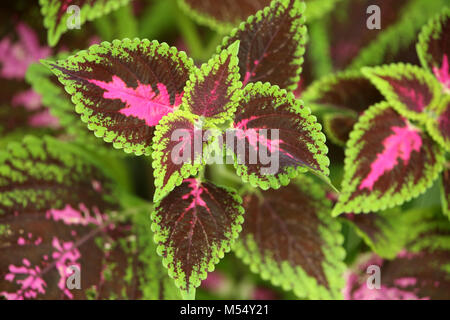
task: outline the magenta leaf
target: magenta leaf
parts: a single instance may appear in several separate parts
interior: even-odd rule
[[[163,264],[168,268],[170,276],[174,279],[177,286],[186,294],[191,294],[207,276],[207,272],[213,271],[215,266],[224,255],[228,251],[240,232],[243,219],[243,210],[240,197],[233,191],[215,185],[209,182],[200,182],[195,179],[187,179],[158,204],[156,209],[152,215],[152,229],[155,233],[155,241],[158,245],[158,252],[163,258]]]
[[[364,68],[363,72],[383,94],[391,105],[400,113],[406,117],[417,120],[424,119],[426,111],[435,107],[439,103],[440,95],[440,86],[434,77],[429,73],[419,67],[407,64],[394,64],[392,65],[370,68]]]
[[[325,137],[321,131],[321,126],[316,122],[316,118],[310,114],[309,108],[303,107],[301,100],[295,100],[294,96],[276,86],[272,86],[268,83],[248,84],[243,93],[243,98],[239,104],[233,126],[234,130],[227,133],[225,139],[228,150],[234,155],[237,172],[245,181],[264,189],[273,188],[278,188],[282,185],[287,185],[292,177],[309,170],[327,179],[329,160],[326,155],[328,150],[325,144]]]
[[[435,142],[425,133],[396,112],[388,103],[381,103],[370,108],[358,121],[347,145],[345,165],[345,175],[342,184],[342,190],[339,201],[334,210],[334,214],[347,213],[368,213],[394,207],[412,199],[418,196],[431,186],[443,169],[444,159],[443,152]]]
[[[240,89],[242,84],[239,80],[238,56],[239,46],[238,40],[228,48],[217,55],[195,72],[191,76],[186,86],[183,100],[183,104],[185,108],[195,115],[203,118],[210,123],[221,123],[231,119],[236,109],[241,93]]]
[[[260,194],[249,192],[243,195],[243,206],[246,211],[245,220],[241,237],[235,248],[237,255],[243,259],[245,263],[250,265],[252,271],[259,273],[264,279],[269,280],[274,284],[293,291],[299,298],[318,299],[335,299],[341,296],[340,292],[344,284],[342,278],[345,267],[343,261],[345,254],[342,244],[344,239],[340,233],[340,223],[330,217],[331,207],[331,202],[326,199],[325,192],[322,186],[310,179],[303,177],[288,186],[277,190],[264,191]]]
[[[415,253],[403,251],[393,260],[384,260],[373,254],[360,259],[354,269],[348,272],[347,277],[347,282],[344,294],[346,300],[431,300],[450,299],[450,289],[449,272],[445,267],[450,262],[448,251],[439,250],[433,251],[429,250],[425,250],[420,252]],[[372,277],[377,267],[381,269],[380,288],[369,288],[368,283],[374,284],[373,280],[367,278]]]
[[[164,116],[176,110],[180,105],[186,83],[193,66],[192,60],[188,59],[185,53],[155,41],[126,39],[122,41],[104,42],[100,45],[95,45],[67,59],[56,62],[45,62],[58,77],[72,97],[72,101],[76,104],[76,111],[82,114],[82,120],[88,124],[89,129],[94,131],[96,136],[103,137],[105,141],[113,143],[116,148],[123,148],[128,153],[132,152],[138,155],[149,155],[151,151],[151,143],[155,127]]]
[[[267,82],[285,89],[294,90],[299,82],[306,40],[306,30],[304,14],[305,6],[303,2],[295,0],[272,1],[270,7],[258,12],[237,28],[233,30],[230,36],[225,39],[218,52],[227,47],[236,41],[240,39],[239,62],[241,81],[245,84],[261,81]]]
[[[429,133],[446,151],[450,151],[450,95],[445,95],[439,105],[431,109],[430,111],[432,115],[428,120],[427,124],[427,128]]]

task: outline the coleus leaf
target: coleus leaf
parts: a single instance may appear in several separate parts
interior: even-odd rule
[[[258,186],[264,189],[273,188],[278,188],[289,183],[290,178],[294,177],[301,173],[309,170],[328,180],[329,170],[329,160],[327,156],[328,149],[325,144],[325,137],[321,130],[321,126],[311,114],[309,108],[303,106],[302,101],[296,100],[292,94],[268,83],[251,83],[244,88],[243,97],[239,104],[233,125],[234,131],[230,131],[234,144],[229,143],[230,136],[227,131],[227,148],[234,156],[237,173],[245,182],[249,182],[254,186]],[[269,157],[272,161],[267,165],[263,157]],[[259,153],[259,161],[254,161],[253,157],[258,157]]]
[[[302,95],[302,98],[317,112],[325,113],[323,121],[325,131],[332,141],[340,145],[345,144],[352,129],[357,120],[358,116],[371,106],[384,100],[384,98],[375,86],[359,71],[348,71],[340,72],[334,75],[326,76],[312,83]]]
[[[422,30],[419,36],[419,41],[417,45],[417,51],[422,64],[425,68],[433,73],[442,85],[445,92],[450,92],[450,12],[450,8],[444,7],[440,15],[429,22]]]
[[[236,109],[241,93],[240,89],[242,84],[239,80],[238,54],[239,48],[239,41],[235,41],[230,47],[214,57],[207,63],[202,65],[201,69],[191,74],[190,79],[186,84],[185,91],[183,98],[183,107],[195,115],[205,119],[209,123],[221,123],[231,119]]]
[[[445,95],[439,104],[433,108],[429,110],[431,114],[427,122],[427,128],[429,133],[446,151],[450,151],[450,95]]]
[[[199,170],[204,166],[203,151],[204,147],[203,140],[205,134],[204,130],[200,127],[201,122],[197,122],[195,118],[190,113],[180,110],[163,118],[157,128],[155,134],[153,147],[154,151],[152,155],[156,190],[154,196],[154,202],[158,202],[171,191],[182,183],[184,179],[197,174]]]
[[[168,268],[170,277],[174,278],[176,284],[186,296],[192,296],[202,280],[206,279],[207,273],[213,271],[214,267],[230,248],[241,230],[243,210],[241,206],[241,198],[233,191],[213,184],[209,182],[200,182],[195,179],[187,179],[158,204],[152,215],[152,229],[155,233],[155,241],[158,245],[158,252],[163,258],[163,264]]]
[[[50,138],[39,139],[27,136],[22,143],[11,143],[0,155],[0,295],[9,299],[39,298],[50,299],[72,298],[81,299],[88,298],[94,289],[97,298],[120,297],[124,293],[132,294],[124,277],[128,264],[129,243],[125,241],[120,244],[116,243],[117,238],[125,237],[126,227],[110,220],[107,212],[113,213],[118,208],[117,199],[113,197],[112,180],[94,165],[90,160],[69,145]],[[70,266],[76,266],[82,270],[90,270],[81,277],[82,290],[69,291],[66,286],[66,281],[71,274]],[[116,278],[107,279],[107,273]]]
[[[272,83],[288,90],[295,90],[299,82],[306,40],[306,31],[304,11],[305,7],[304,3],[297,0],[281,0],[272,2],[270,6],[258,12],[253,16],[249,17],[247,21],[232,31],[230,36],[225,38],[222,45],[218,49],[218,53],[236,41],[240,39],[239,62],[239,67],[242,83],[246,84],[259,81]]]
[[[418,196],[432,185],[442,170],[445,159],[441,148],[424,132],[413,125],[394,110],[389,103],[384,102],[371,107],[366,112],[359,120],[354,129],[347,144],[345,164],[345,173],[339,200],[334,210],[335,215],[342,213],[365,213],[374,212],[400,205],[409,200]]]
[[[341,224],[330,216],[331,202],[325,198],[325,189],[310,178],[302,177],[289,185],[278,190],[272,190],[261,192],[249,192],[243,195],[243,205],[246,212],[246,216],[241,237],[235,247],[235,252],[250,268],[254,272],[260,274],[263,279],[269,280],[275,285],[281,286],[286,290],[292,290],[299,298],[318,299],[337,299],[341,297],[341,290],[343,286],[342,275],[345,270],[343,260],[345,256],[345,251],[342,246],[344,238],[340,233]]]
[[[426,119],[426,112],[438,104],[440,97],[440,85],[432,75],[425,70],[419,67],[401,63],[371,68],[362,68],[363,72],[383,94],[391,105],[394,108],[401,114],[408,118],[417,120]]]
[[[82,120],[88,124],[88,128],[93,131],[97,137],[103,137],[106,142],[112,142],[116,148],[123,148],[125,152],[130,153],[151,155],[151,143],[155,127],[163,116],[174,111],[181,103],[184,88],[194,63],[184,52],[178,52],[176,48],[155,41],[126,39],[121,41],[116,40],[111,43],[105,42],[99,45],[95,45],[67,59],[56,62],[45,62],[57,76],[66,89],[72,96],[72,100],[76,106],[76,111],[82,115]]]
[[[448,266],[450,262],[448,251],[438,250],[433,251],[425,250],[421,252],[414,253],[403,251],[392,261],[384,260],[373,254],[362,258],[354,268],[354,269],[347,274],[347,284],[344,291],[345,299],[350,300],[428,300],[442,299],[445,300],[450,299],[450,275],[448,270]],[[380,289],[369,289],[367,284],[372,273],[367,271],[370,266],[377,266],[381,269]]]
[[[41,10],[42,14],[44,17],[44,25],[48,30],[48,41],[51,46],[56,45],[61,35],[67,31],[70,19],[74,19],[73,14],[75,13],[70,8],[74,5],[80,9],[79,16],[80,25],[104,15],[128,3],[131,0],[40,0]]]

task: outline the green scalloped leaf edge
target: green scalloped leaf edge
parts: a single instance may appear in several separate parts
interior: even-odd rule
[[[187,290],[181,289],[186,285],[183,274],[180,278],[173,268],[169,268],[169,263],[172,261],[171,258],[162,258],[162,262],[165,268],[167,268],[169,276],[175,281],[175,285],[179,288],[183,297],[192,297],[195,293],[195,288],[199,287],[202,281],[206,279],[208,272],[213,272],[215,268],[215,265],[219,263],[226,253],[230,252],[233,245],[238,238],[241,231],[244,220],[243,216],[245,211],[242,205],[242,199],[236,191],[229,187],[218,185],[216,185],[231,194],[233,198],[238,204],[235,208],[239,214],[231,228],[231,233],[228,238],[228,240],[223,241],[220,248],[212,247],[212,258],[206,266],[196,274],[193,273],[190,278],[192,287],[185,289]],[[151,217],[152,222],[151,229],[154,234],[154,241],[157,246],[157,254],[162,257],[165,246],[158,244],[165,239],[165,233],[158,224],[157,217],[160,202],[155,204],[155,210],[152,212]]]
[[[156,128],[153,140],[152,166],[154,170],[153,172],[155,180],[154,181],[155,187],[154,202],[159,203],[164,197],[178,186],[182,184],[183,180],[197,174],[201,168],[205,167],[204,159],[201,159],[201,163],[196,163],[196,161],[192,164],[188,163],[182,164],[181,173],[175,172],[168,180],[167,184],[163,185],[165,169],[161,164],[163,155],[166,148],[166,141],[162,140],[163,135],[169,131],[170,127],[170,122],[175,119],[184,118],[190,120],[194,126],[197,118],[188,112],[182,110],[178,110],[163,117]]]
[[[388,209],[393,208],[411,200],[419,196],[432,186],[434,182],[442,171],[445,161],[444,153],[436,154],[436,166],[433,168],[426,167],[428,171],[426,175],[428,181],[422,182],[409,190],[405,188],[391,196],[389,200],[384,199],[380,200],[376,192],[372,192],[370,196],[361,196],[357,197],[348,204],[341,204],[350,197],[353,187],[360,181],[351,181],[353,175],[356,169],[355,158],[358,151],[355,144],[363,135],[368,127],[370,121],[376,116],[378,112],[391,107],[390,103],[382,102],[369,108],[359,119],[350,135],[350,138],[346,146],[344,166],[345,173],[342,183],[342,191],[340,195],[339,200],[332,212],[333,216],[337,216],[343,213],[369,213],[381,211]],[[365,205],[361,206],[355,203],[361,198],[364,198]]]
[[[281,267],[267,255],[265,259],[269,260],[270,264],[264,264],[254,239],[249,235],[246,241],[253,252],[249,252],[243,244],[241,240],[237,242],[233,248],[234,253],[247,264],[252,272],[260,275],[262,279],[270,281],[273,285],[282,287],[285,290],[292,290],[299,298],[316,299],[343,299],[341,291],[345,283],[343,276],[347,266],[343,263],[346,253],[343,247],[344,239],[341,233],[341,224],[338,220],[331,217],[329,211],[325,210],[318,210],[318,214],[321,222],[325,221],[328,228],[319,226],[318,231],[329,248],[323,252],[326,258],[322,265],[326,277],[329,282],[331,290],[317,284],[316,280],[305,273],[302,268],[293,269],[288,262],[283,263]],[[331,203],[326,197],[324,189],[310,178],[306,177],[301,177],[293,182],[302,190],[306,190],[315,197],[323,199],[322,203],[331,209]],[[296,279],[294,286],[292,279]]]
[[[450,201],[450,194],[448,195],[446,195],[444,187],[444,177],[442,177],[442,180],[440,184],[441,199],[442,205],[442,210],[443,214],[449,218],[450,221],[450,211],[449,207]],[[450,169],[450,162],[447,162],[446,166],[446,170],[449,171]]]
[[[51,6],[50,0],[38,0],[41,7],[41,14],[43,15],[44,19],[43,23],[48,31],[48,42],[51,47],[55,46],[62,35],[64,33],[68,30],[67,25],[68,16],[66,12],[61,18],[60,23],[56,26],[56,20],[48,15],[51,11],[58,10],[55,6]],[[105,2],[99,2],[92,7],[88,4],[83,5],[80,12],[80,26],[84,24],[85,22],[94,20],[104,15],[125,5],[131,1],[129,0],[109,0]]]
[[[376,67],[366,67],[362,68],[362,72],[385,97],[387,100],[397,112],[409,119],[420,121],[424,123],[428,120],[429,114],[429,110],[438,105],[441,95],[441,86],[434,76],[425,70],[415,65],[400,63],[393,64]],[[423,112],[419,113],[408,109],[407,106],[400,102],[397,98],[398,97],[387,82],[378,76],[388,76],[400,80],[405,77],[408,79],[416,78],[429,87],[433,95],[433,98],[430,105],[426,106]]]
[[[436,107],[429,111],[437,115],[432,114],[427,120],[426,127],[428,132],[433,139],[435,141],[445,150],[450,153],[450,140],[446,142],[444,138],[438,128],[436,127],[437,119],[441,113],[445,111],[450,105],[450,95],[442,95],[441,103]]]
[[[278,174],[278,179],[272,175],[267,176],[269,181],[260,180],[255,174],[249,175],[246,166],[238,164],[238,159],[232,150],[229,150],[233,155],[235,161],[234,165],[237,174],[245,183],[249,183],[254,187],[258,187],[264,190],[272,189],[278,189],[283,186],[287,186],[292,178],[294,178],[303,173],[311,172],[322,179],[334,189],[329,178],[330,171],[328,167],[330,164],[330,160],[326,155],[328,152],[328,148],[325,143],[327,137],[320,131],[323,126],[317,122],[317,118],[313,115],[308,107],[304,107],[303,101],[296,99],[292,93],[280,88],[277,86],[273,86],[269,83],[264,83],[259,82],[248,84],[243,90],[243,97],[242,101],[244,101],[252,91],[269,95],[273,95],[277,98],[285,100],[291,105],[291,111],[304,118],[309,125],[308,128],[314,128],[321,132],[313,135],[314,140],[316,141],[322,154],[315,157],[324,173],[317,172],[305,167],[299,167],[296,169],[292,167],[287,168],[286,173]]]
[[[296,77],[289,79],[292,85],[285,89],[292,92],[297,88],[302,70],[302,66],[304,61],[305,48],[307,40],[307,29],[305,23],[306,21],[304,12],[305,10],[305,5],[303,1],[302,2],[295,0],[296,1],[291,11],[301,14],[301,18],[296,20],[296,29],[294,41],[299,44],[295,53],[295,63],[298,67]],[[230,38],[234,37],[240,31],[244,31],[247,25],[249,25],[255,21],[253,20],[260,21],[270,14],[271,10],[273,10],[278,2],[282,4],[286,10],[290,0],[273,0],[270,5],[250,16],[238,26],[231,30],[230,34],[223,39],[222,43],[216,48],[216,53],[220,53],[228,42]],[[275,13],[279,15],[279,12]]]
[[[113,132],[109,132],[101,126],[90,122],[90,118],[89,109],[85,108],[81,100],[82,96],[70,80],[65,79],[64,74],[59,70],[52,68],[51,64],[55,62],[41,59],[41,63],[47,66],[58,77],[59,81],[63,84],[66,91],[72,96],[71,100],[75,105],[75,111],[81,115],[81,120],[88,125],[88,129],[94,132],[96,137],[101,138],[106,142],[113,143],[113,147],[117,149],[122,149],[127,153],[133,153],[138,156],[144,155],[149,156],[152,152],[152,146],[145,147],[141,145],[134,146],[130,143],[126,141],[126,138]],[[89,60],[96,59],[90,54],[95,52],[101,47],[110,47],[105,49],[111,49],[111,47],[126,47],[132,48],[142,44],[150,49],[157,51],[161,54],[170,54],[172,58],[176,55],[191,71],[194,67],[194,63],[192,59],[188,57],[184,51],[180,51],[175,47],[171,47],[166,43],[160,43],[156,40],[150,41],[146,39],[141,40],[137,38],[133,40],[126,38],[122,40],[115,40],[111,42],[103,42],[99,45],[92,45],[89,49],[80,51],[75,55],[71,56],[67,59],[58,61],[55,63],[60,65],[68,62]],[[112,141],[118,137],[122,141]]]
[[[232,85],[228,87],[227,95],[231,95],[231,99],[230,103],[224,106],[225,111],[218,114],[213,117],[204,117],[205,124],[210,125],[218,125],[223,123],[232,119],[236,111],[239,102],[241,98],[241,94],[242,82],[240,81],[239,66],[238,67],[239,60],[237,56],[239,51],[239,45],[240,41],[238,40],[220,53],[216,55],[189,76],[190,77],[185,86],[185,93],[182,98],[184,109],[193,114],[191,106],[192,104],[190,92],[194,90],[197,83],[204,80],[206,76],[210,74],[214,68],[218,67],[226,61],[231,54],[231,59],[229,67],[230,74],[227,80],[232,80]]]
[[[406,5],[401,16],[396,24],[390,26],[381,33],[378,37],[362,50],[353,60],[349,67],[352,68],[360,68],[365,66],[382,64],[386,52],[389,48],[391,54],[395,54],[400,50],[415,42],[418,33],[427,20],[441,10],[447,0],[435,0],[431,1],[423,0],[413,0],[407,5]]]
[[[445,7],[442,11],[429,21],[422,29],[419,35],[419,39],[416,48],[420,61],[423,67],[432,73],[432,69],[429,64],[430,57],[427,53],[428,47],[428,43],[429,39],[433,37],[437,32],[441,31],[441,21],[446,18],[450,18],[450,7]]]

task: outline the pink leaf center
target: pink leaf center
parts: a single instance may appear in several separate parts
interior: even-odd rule
[[[413,151],[419,152],[422,145],[422,140],[420,135],[417,130],[408,127],[393,127],[392,130],[394,134],[385,139],[383,143],[384,147],[384,151],[380,154],[378,154],[376,159],[372,164],[370,173],[362,183],[359,188],[361,190],[365,188],[372,190],[375,183],[384,173],[393,169],[398,163],[398,159],[401,158],[406,166],[407,165]]]
[[[446,90],[450,92],[450,71],[448,57],[446,54],[444,54],[441,69],[436,68],[438,67],[433,67],[433,71],[437,79],[441,82],[445,89]]]
[[[118,99],[124,103],[126,103],[126,107],[118,111],[125,116],[132,116],[145,121],[148,126],[156,126],[164,116],[174,111],[174,108],[181,104],[182,94],[175,97],[175,105],[171,105],[170,100],[170,96],[165,85],[160,82],[157,86],[159,91],[159,95],[153,91],[151,85],[146,85],[139,83],[136,89],[127,87],[124,81],[114,75],[111,82],[106,82],[95,80],[89,80],[89,82],[94,84],[105,90],[103,97],[106,99]]]

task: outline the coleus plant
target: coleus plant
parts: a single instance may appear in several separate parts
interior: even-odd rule
[[[57,76],[70,95],[82,119],[96,135],[129,153],[152,156],[155,180],[155,209],[152,215],[154,237],[164,264],[185,298],[195,297],[195,289],[231,247],[242,229],[244,209],[255,210],[249,203],[260,199],[257,189],[250,188],[244,195],[244,204],[239,193],[204,179],[205,168],[214,154],[224,148],[234,160],[237,174],[252,186],[267,190],[272,188],[289,198],[303,190],[305,199],[310,198],[306,189],[287,186],[290,180],[309,170],[329,183],[329,163],[325,138],[320,126],[308,108],[289,91],[295,89],[299,80],[306,38],[306,28],[304,24],[304,3],[297,0],[277,0],[248,19],[226,37],[213,58],[198,69],[186,54],[164,43],[139,39],[105,42],[60,61],[43,61]],[[293,229],[301,224],[301,217],[285,226],[282,219],[294,219],[295,212],[271,209],[270,201],[262,202],[260,211],[254,211],[254,221],[244,228],[246,236],[239,250],[241,257],[258,257],[261,263],[256,270],[276,284],[292,289],[301,297],[340,297],[339,289],[344,284],[338,281],[345,252],[338,249],[343,240],[339,234],[340,224],[327,216],[328,204],[319,205],[325,196],[324,191],[316,202],[299,203],[310,220],[310,228],[305,228],[306,238],[299,238]],[[226,136],[231,131],[233,138],[246,142],[244,154],[248,154],[262,146],[279,155],[279,169],[269,175],[262,173],[263,165],[253,163],[234,145],[221,145],[220,137]],[[289,231],[281,241],[287,241],[290,246],[274,246],[262,240],[260,234],[253,235],[254,224],[260,224],[259,217],[268,207],[276,224],[267,223],[275,228],[268,236],[273,237],[278,234],[278,228]],[[299,282],[280,277],[277,270],[282,270],[294,276]],[[280,137],[270,138],[262,132],[268,129],[277,130]],[[239,135],[250,129],[255,135]],[[207,140],[204,132],[215,131]],[[174,162],[174,153],[184,161]],[[316,247],[315,253],[307,254],[312,246]],[[304,246],[304,253],[292,255]],[[182,132],[174,141],[173,136]]]
[[[398,206],[420,195],[430,187],[445,167],[445,153],[450,149],[449,134],[449,102],[450,96],[447,78],[449,74],[448,58],[450,51],[448,44],[449,18],[449,9],[444,9],[442,14],[430,22],[422,31],[417,49],[424,68],[407,64],[398,64],[369,68],[363,68],[362,72],[380,91],[387,100],[370,107],[359,119],[350,135],[346,148],[345,172],[342,191],[334,211],[335,216],[342,213],[368,213]]]

